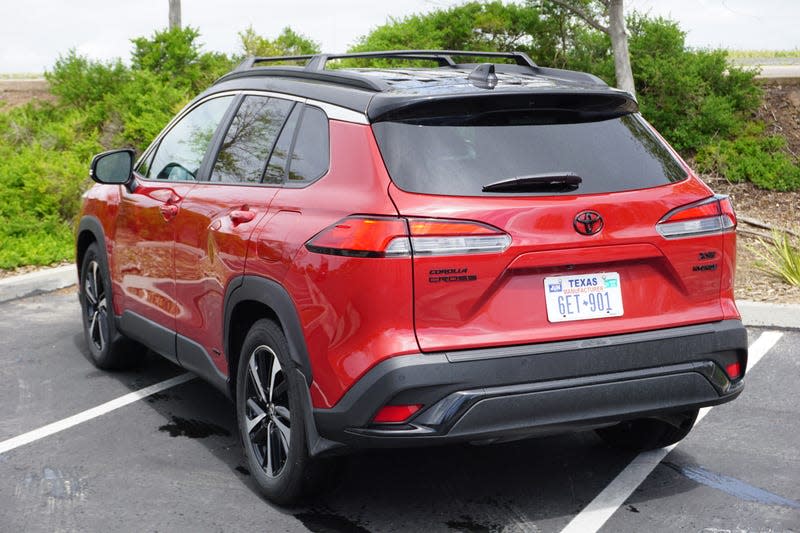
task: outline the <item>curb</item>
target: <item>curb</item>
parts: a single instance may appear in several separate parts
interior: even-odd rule
[[[771,327],[795,329],[800,329],[800,305],[796,304],[780,304],[760,302],[744,300],[737,300],[737,306],[742,317],[742,321],[745,326]]]
[[[50,268],[16,276],[0,279],[0,303],[25,297],[53,291],[77,284],[76,266],[72,265],[65,265],[58,267]]]
[[[8,301],[53,291],[74,285],[78,282],[74,265],[65,265],[11,277],[0,279],[0,303]],[[786,328],[791,329],[800,329],[800,304],[777,304],[743,300],[738,300],[737,305],[742,317],[742,321],[745,326]]]

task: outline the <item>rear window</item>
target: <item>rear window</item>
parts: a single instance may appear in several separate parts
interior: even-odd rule
[[[655,187],[687,178],[683,168],[637,113],[595,122],[570,123],[551,116],[544,123],[533,114],[529,116],[502,114],[476,121],[463,117],[447,117],[398,122],[379,122],[372,126],[391,178],[398,187],[406,191],[442,195],[479,196],[555,194],[551,192],[528,192],[512,193],[482,192],[483,187],[491,183],[530,176],[575,174],[583,180],[573,194],[604,193]]]

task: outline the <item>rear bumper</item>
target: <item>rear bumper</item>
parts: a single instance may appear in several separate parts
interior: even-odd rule
[[[736,397],[743,389],[743,377],[731,381],[722,369],[736,360],[746,369],[747,334],[739,319],[720,322],[574,341],[396,357],[377,365],[357,382],[333,409],[314,409],[314,418],[319,434],[329,440],[356,447],[409,446],[450,442],[503,440],[603,426],[624,419],[653,416],[723,403]],[[371,424],[374,414],[386,404],[423,404],[424,408],[404,424]]]

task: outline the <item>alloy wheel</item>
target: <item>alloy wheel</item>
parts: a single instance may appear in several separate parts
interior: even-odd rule
[[[101,353],[107,342],[105,337],[108,330],[108,309],[107,304],[106,291],[103,283],[99,265],[97,261],[93,259],[87,266],[86,272],[84,274],[84,282],[83,287],[86,306],[85,311],[88,320],[86,325],[89,339],[97,350]]]
[[[260,345],[254,349],[249,358],[245,394],[246,402],[245,411],[247,438],[256,459],[267,476],[273,478],[279,476],[287,463],[291,439],[291,416],[289,406],[288,384],[286,376],[274,351],[266,345]]]

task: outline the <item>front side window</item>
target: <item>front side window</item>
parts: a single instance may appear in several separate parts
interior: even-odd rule
[[[139,170],[146,171],[146,177],[152,179],[176,181],[196,180],[199,169],[216,130],[232,100],[232,95],[209,100],[196,107],[181,119],[161,140],[149,165]]]
[[[233,119],[218,153],[211,176],[211,181],[234,183],[260,183],[271,152],[286,118],[294,105],[291,101],[260,96],[246,96]]]

